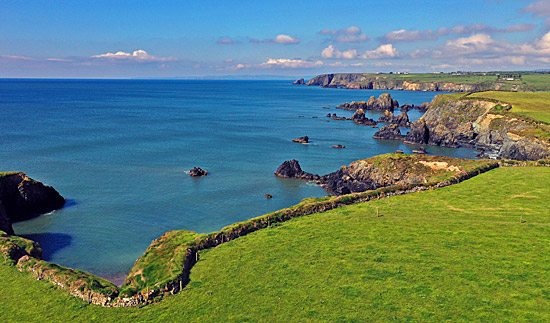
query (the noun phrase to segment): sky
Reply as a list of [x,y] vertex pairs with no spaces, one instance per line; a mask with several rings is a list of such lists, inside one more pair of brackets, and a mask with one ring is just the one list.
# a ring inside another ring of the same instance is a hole
[[179,1],[118,1],[0,0],[0,78],[157,78],[241,76],[246,75],[261,78],[267,75],[295,77],[308,77],[324,73],[347,72],[409,72],[527,70],[550,69],[550,0],[386,0],[246,1],[223,0]]

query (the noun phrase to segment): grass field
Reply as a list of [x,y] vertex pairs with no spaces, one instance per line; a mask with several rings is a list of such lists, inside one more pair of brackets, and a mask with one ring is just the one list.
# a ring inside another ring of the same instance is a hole
[[463,96],[465,98],[471,96],[492,99],[501,101],[512,105],[512,112],[517,114],[524,115],[539,121],[550,123],[550,92],[511,92],[490,91],[484,92],[475,93]]
[[[526,168],[499,168],[459,184],[436,190],[400,196],[344,207],[328,212],[303,217],[254,233],[201,253],[201,260],[192,270],[191,281],[186,290],[159,303],[140,308],[104,308],[87,304],[54,287],[51,283],[34,280],[10,266],[0,265],[0,316],[3,322],[42,322],[65,321],[98,322],[162,321],[225,322],[287,321],[296,322],[447,321],[478,321],[541,322],[550,320],[550,215],[547,198],[550,194],[550,167]],[[382,217],[376,217],[377,208]]]

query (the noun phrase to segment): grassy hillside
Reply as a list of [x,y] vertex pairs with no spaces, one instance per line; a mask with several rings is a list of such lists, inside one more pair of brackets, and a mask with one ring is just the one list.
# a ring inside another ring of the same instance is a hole
[[55,288],[51,283],[34,280],[10,266],[0,265],[0,316],[4,322],[28,322],[69,321],[85,322],[174,321],[213,322],[298,321],[302,322],[429,321],[550,321],[550,289],[549,269],[550,257],[550,217],[547,197],[550,193],[550,168],[499,168],[459,184],[444,188],[344,207],[328,212],[306,216],[256,232],[201,253],[201,261],[192,269],[191,282],[184,292],[167,298],[160,303],[140,308],[105,308],[89,305]]
[[[501,90],[508,90],[520,86],[523,90],[534,91],[550,91],[550,74],[546,73],[526,72],[517,72],[513,74],[521,74],[521,79],[517,79],[509,81],[504,79],[500,79],[495,75],[499,72],[483,73],[467,73],[461,74],[443,73],[439,74],[427,73],[399,74],[383,74],[365,73],[364,76],[368,78],[382,77],[388,80],[404,80],[410,83],[418,83],[439,82],[444,83],[467,84],[500,83],[502,87]],[[501,75],[509,72],[500,72]],[[356,82],[359,84],[362,82]]]
[[511,104],[512,106],[511,112],[518,114],[527,116],[536,120],[550,124],[550,92],[512,92],[488,91],[487,92],[473,93],[461,97],[465,98],[472,97],[472,96],[496,100]]

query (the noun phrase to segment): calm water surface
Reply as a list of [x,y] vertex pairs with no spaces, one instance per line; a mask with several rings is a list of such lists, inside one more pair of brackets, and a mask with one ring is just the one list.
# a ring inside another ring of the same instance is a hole
[[[291,85],[286,81],[126,81],[32,80],[0,80],[0,170],[5,171],[21,171],[56,188],[68,201],[66,208],[14,226],[16,233],[40,242],[47,260],[119,281],[152,241],[168,230],[185,229],[203,233],[218,230],[227,225],[299,203],[302,198],[327,195],[324,189],[303,181],[277,178],[272,174],[284,160],[297,158],[305,171],[326,174],[353,161],[400,149],[409,152],[416,147],[393,141],[371,139],[376,129],[353,124],[349,121],[332,121],[325,117],[328,112],[350,117],[352,112],[332,109],[345,101],[362,100],[388,92],[401,103],[418,104],[431,100],[436,93],[393,91],[327,89]],[[449,156],[473,158],[477,152],[470,149],[453,149],[426,147],[429,153]],[[210,171],[207,177],[191,178],[186,172],[196,165]],[[310,137],[311,145],[292,144],[291,139],[306,135]],[[418,111],[410,111],[413,120],[422,116]],[[348,149],[331,149],[336,144],[346,145]],[[268,201],[264,196],[267,192],[275,197]],[[379,114],[372,112],[369,117],[377,119]]]

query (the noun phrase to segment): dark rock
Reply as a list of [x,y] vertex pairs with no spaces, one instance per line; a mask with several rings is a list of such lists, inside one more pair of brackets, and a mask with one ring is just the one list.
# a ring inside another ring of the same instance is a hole
[[415,108],[421,112],[425,112],[429,109],[430,105],[430,103],[429,102],[425,102],[419,106],[415,106]]
[[308,144],[309,142],[309,137],[307,136],[303,136],[305,137],[301,137],[293,139],[292,141],[297,143]]
[[378,139],[388,139],[397,140],[401,140],[405,137],[401,133],[398,125],[394,124],[391,125],[387,126],[386,126],[379,129],[373,136],[373,138]]
[[426,151],[424,147],[420,147],[414,150],[412,150],[412,153],[417,154],[426,154]]
[[363,109],[358,109],[351,118],[351,120],[355,123],[359,125],[363,125],[368,126],[376,125],[377,123],[375,120],[368,118],[365,116],[365,113]]
[[400,110],[403,112],[407,112],[415,108],[415,107],[413,104],[412,106],[408,104],[404,104],[404,105],[400,107]]
[[404,137],[405,143],[416,144],[427,144],[429,140],[430,133],[428,128],[424,120],[420,119],[411,123],[411,131]]
[[348,118],[342,117],[338,117],[336,113],[333,113],[332,115],[332,119],[335,120],[351,120]]
[[342,149],[347,147],[340,144],[337,145],[335,145],[330,148]]
[[9,234],[13,234],[11,223],[22,221],[44,214],[63,207],[65,203],[65,199],[51,186],[46,186],[42,183],[28,177],[23,173],[14,173],[0,177],[0,230],[4,231]]
[[304,116],[302,115],[297,116],[300,118],[304,118]]
[[331,114],[329,113],[325,116],[329,118],[331,117]]
[[402,150],[397,150],[395,151],[394,152],[394,153],[398,154],[402,154],[405,152]]
[[265,196],[268,200],[269,199],[273,198],[273,196],[269,194],[265,194]]
[[193,177],[195,177],[206,176],[208,173],[209,172],[198,167],[195,167],[189,171],[189,175]]
[[286,178],[296,178],[310,180],[318,180],[321,176],[309,173],[303,171],[300,166],[298,161],[294,159],[282,163],[278,168],[275,173],[276,176]]
[[329,107],[322,107],[322,109],[332,109]]
[[378,122],[382,122],[399,125],[401,127],[409,127],[409,118],[407,112],[403,111],[402,113],[397,116],[394,116],[393,112],[386,110],[385,115],[379,118]]
[[297,80],[292,83],[292,84],[297,85],[304,85],[305,83],[305,82],[304,78],[301,78]]
[[367,102],[363,101],[354,101],[350,103],[347,102],[337,107],[337,109],[354,110],[360,110],[358,109],[367,110],[385,111],[387,110],[392,112],[398,107],[398,103],[392,99],[390,93],[385,93],[380,95],[377,100],[373,95]]

